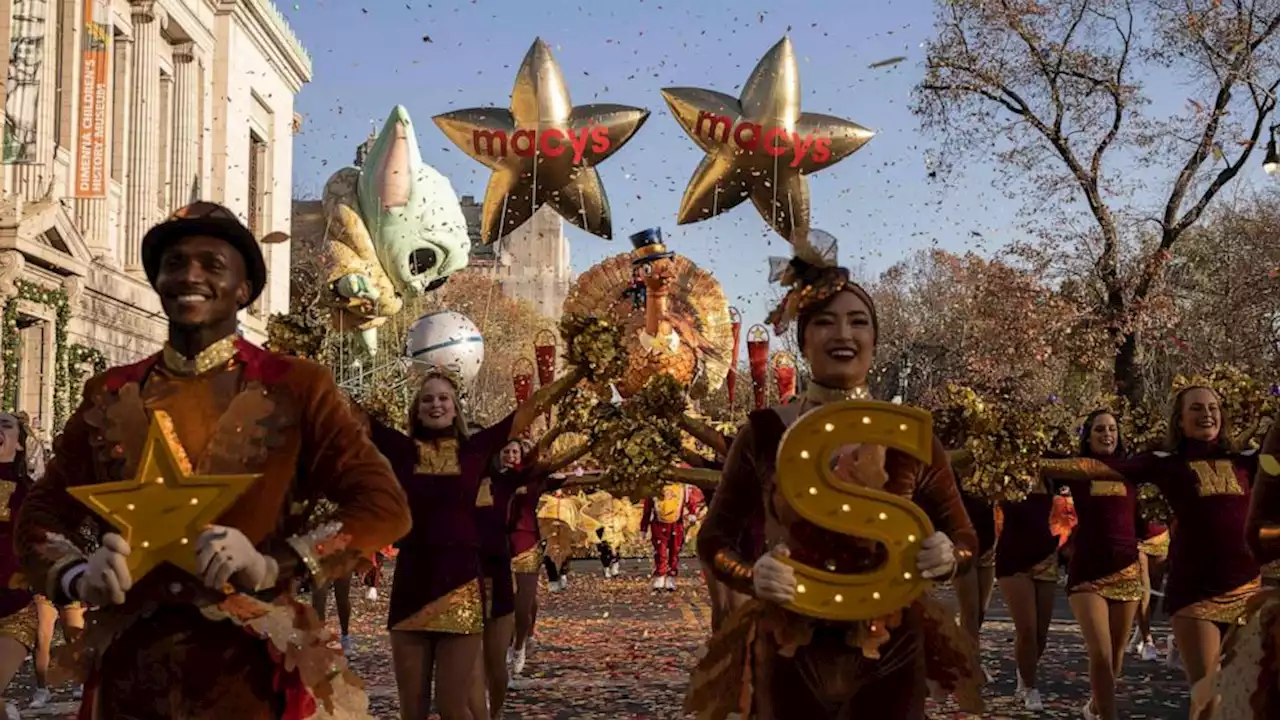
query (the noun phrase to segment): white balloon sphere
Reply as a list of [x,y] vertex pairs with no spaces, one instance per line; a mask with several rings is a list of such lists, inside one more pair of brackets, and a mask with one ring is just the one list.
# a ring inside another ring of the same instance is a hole
[[421,316],[407,331],[405,355],[414,363],[426,367],[447,367],[457,372],[467,384],[471,384],[477,376],[484,359],[484,340],[477,326],[467,316],[451,311],[438,311]]

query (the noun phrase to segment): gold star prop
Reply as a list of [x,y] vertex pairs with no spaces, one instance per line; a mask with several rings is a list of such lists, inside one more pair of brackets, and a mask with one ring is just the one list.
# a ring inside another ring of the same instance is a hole
[[574,225],[608,240],[612,236],[610,208],[596,166],[618,151],[647,120],[649,110],[610,103],[573,107],[562,73],[546,43],[536,38],[517,73],[509,110],[498,108],[474,108],[451,112],[432,118],[448,138],[463,151],[492,170],[482,208],[481,242],[489,244],[505,236],[527,221],[545,203]]
[[717,91],[695,88],[666,88],[661,91],[677,122],[706,153],[688,185],[679,207],[678,224],[688,224],[705,220],[734,208],[749,197],[766,222],[790,242],[796,230],[807,230],[810,218],[810,199],[806,175],[831,166],[864,146],[875,133],[855,123],[828,115],[802,112],[799,73],[792,44],[785,36],[760,60],[748,78],[738,100]]
[[229,475],[195,475],[192,464],[176,435],[171,418],[162,411],[154,411],[135,479],[67,488],[70,494],[117,529],[132,548],[126,563],[135,583],[161,563],[168,562],[196,576],[195,539],[262,476],[257,474]]

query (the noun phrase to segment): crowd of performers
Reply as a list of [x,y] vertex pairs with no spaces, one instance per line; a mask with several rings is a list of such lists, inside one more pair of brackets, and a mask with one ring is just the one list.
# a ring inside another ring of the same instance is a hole
[[[526,431],[582,377],[573,373],[546,386],[489,428],[469,425],[462,414],[460,382],[447,371],[428,372],[419,384],[404,433],[352,406],[320,365],[256,348],[238,336],[236,314],[262,293],[266,270],[256,238],[226,208],[199,202],[152,229],[143,241],[143,265],[171,323],[164,352],[92,378],[46,463],[32,449],[23,417],[0,414],[0,683],[7,684],[31,650],[47,649],[59,608],[69,642],[58,664],[83,686],[81,720],[235,717],[245,720],[367,717],[368,699],[347,665],[352,577],[376,577],[381,557],[395,555],[387,624],[403,719],[477,720],[502,717],[510,672],[523,669],[537,613],[538,574],[546,566],[553,590],[564,588],[562,557],[543,557],[538,500],[567,483],[558,471],[582,457],[585,447],[554,457],[551,432],[530,443]],[[775,459],[784,433],[807,412],[828,403],[865,398],[880,328],[873,300],[823,249],[801,239],[794,259],[774,266],[788,293],[769,319],[778,333],[794,330],[812,379],[798,398],[754,412],[731,439],[687,417],[680,424],[717,454],[687,462],[718,473],[696,543],[713,606],[713,633],[692,675],[685,709],[702,717],[880,717],[923,720],[929,690],[952,694],[965,711],[980,712],[984,675],[977,646],[989,593],[998,584],[1015,624],[1019,698],[1031,712],[1043,706],[1037,686],[1064,549],[1070,553],[1064,586],[1088,648],[1091,697],[1083,717],[1116,719],[1115,686],[1135,621],[1140,653],[1159,654],[1150,630],[1151,589],[1161,585],[1196,718],[1275,718],[1280,711],[1276,664],[1280,591],[1262,589],[1260,564],[1280,559],[1280,428],[1273,426],[1260,452],[1232,448],[1229,418],[1213,388],[1189,387],[1173,397],[1167,444],[1160,450],[1132,453],[1111,411],[1090,414],[1075,458],[1041,460],[1041,482],[1024,500],[991,504],[962,494],[956,475],[974,471],[971,459],[935,444],[925,460],[870,444],[843,449],[833,467],[846,481],[908,497],[927,514],[937,532],[920,540],[918,573],[956,586],[961,615],[930,593],[884,617],[855,622],[819,621],[784,610],[800,591],[789,559],[837,573],[862,573],[882,562],[875,544],[808,523],[779,491]],[[186,475],[260,475],[246,493],[193,541],[197,573],[162,564],[134,579],[127,538],[104,527],[67,489],[134,478],[154,419]],[[643,526],[654,546],[653,590],[673,590],[684,532],[703,512],[693,489],[674,483],[645,504]],[[1150,525],[1139,518],[1136,489],[1143,482],[1159,487],[1174,513],[1170,528]],[[304,586],[322,612],[330,589],[340,597],[338,639],[297,595]],[[617,553],[601,532],[598,548],[606,577],[618,574]]]

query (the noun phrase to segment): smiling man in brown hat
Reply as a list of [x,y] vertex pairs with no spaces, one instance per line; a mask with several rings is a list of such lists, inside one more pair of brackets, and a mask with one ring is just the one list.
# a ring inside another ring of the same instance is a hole
[[[133,365],[113,368],[87,383],[83,403],[67,423],[45,475],[26,500],[18,519],[16,542],[26,575],[36,589],[61,602],[79,600],[96,607],[75,658],[88,680],[81,717],[149,720],[367,717],[367,699],[312,614],[292,597],[294,581],[308,576],[314,585],[345,576],[375,551],[402,537],[411,525],[404,496],[390,468],[355,421],[328,371],[312,362],[267,352],[236,336],[237,314],[263,292],[267,274],[257,239],[228,209],[211,203],[195,203],[153,228],[142,241],[143,265],[169,320],[169,339],[162,352]],[[160,412],[172,419],[171,439],[182,446],[197,475],[261,475],[192,545],[198,577],[167,563],[135,579],[128,570],[129,545],[120,534],[96,531],[101,543],[95,551],[75,544],[85,523],[97,528],[93,518],[67,487],[131,479],[137,470],[150,420]],[[310,512],[321,496],[338,507],[335,515],[317,528],[308,523]]]

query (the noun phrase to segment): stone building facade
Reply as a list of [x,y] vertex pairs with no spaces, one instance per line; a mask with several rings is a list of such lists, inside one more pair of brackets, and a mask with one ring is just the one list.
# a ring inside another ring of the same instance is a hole
[[472,240],[472,258],[467,271],[491,274],[501,281],[504,293],[513,298],[527,301],[543,316],[558,321],[573,278],[570,256],[570,244],[563,230],[563,221],[551,208],[543,206],[530,220],[491,246],[480,245],[480,206],[473,196],[463,196],[460,201]]
[[[0,398],[4,407],[27,411],[42,429],[55,429],[77,402],[81,384],[94,367],[134,361],[159,349],[167,332],[162,310],[140,267],[140,242],[147,229],[195,197],[222,203],[238,213],[260,237],[290,228],[293,138],[301,122],[294,110],[294,97],[311,78],[311,59],[271,0],[8,0],[0,5],[0,75],[9,81],[0,88],[0,115],[5,116],[5,164],[0,167],[0,299],[5,309],[0,335],[5,351]],[[271,279],[261,301],[243,315],[242,332],[253,341],[264,340],[267,314],[288,311],[290,250],[285,244],[263,246]]]

